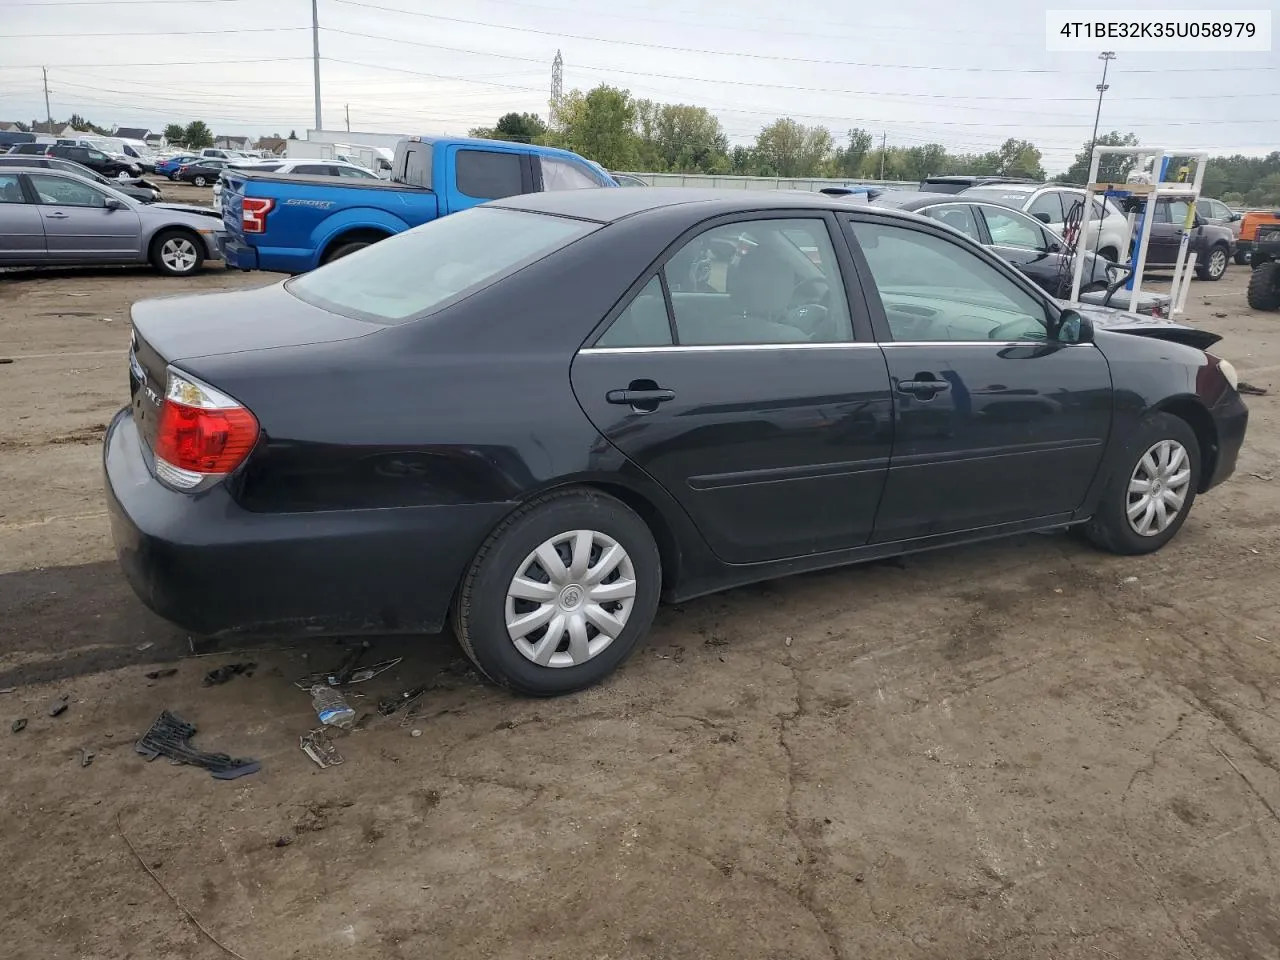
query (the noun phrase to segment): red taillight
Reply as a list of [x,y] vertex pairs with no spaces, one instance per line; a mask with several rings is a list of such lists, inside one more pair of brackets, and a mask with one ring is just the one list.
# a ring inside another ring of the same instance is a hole
[[220,392],[170,371],[165,398],[161,407],[153,449],[156,460],[156,475],[169,486],[182,490],[193,490],[206,481],[219,478],[231,472],[248,457],[259,437],[259,423],[247,408]]
[[264,233],[266,217],[274,207],[275,203],[274,198],[244,197],[242,203],[242,229],[244,233]]

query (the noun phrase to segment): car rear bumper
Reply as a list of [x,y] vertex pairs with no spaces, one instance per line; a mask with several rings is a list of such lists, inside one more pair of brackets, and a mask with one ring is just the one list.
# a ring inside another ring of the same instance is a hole
[[311,269],[315,251],[308,249],[276,248],[263,249],[249,244],[230,235],[224,235],[221,241],[222,255],[228,267],[244,270],[263,270],[297,275]]
[[1218,450],[1213,473],[1204,485],[1205,490],[1222,483],[1234,473],[1247,428],[1249,411],[1239,393],[1231,389],[1211,411],[1218,437]]
[[114,417],[104,440],[105,488],[114,544],[123,572],[136,594],[152,611],[192,632],[209,635],[237,632],[307,633],[320,631],[435,632],[442,630],[457,584],[480,544],[511,506],[506,504],[459,505],[281,514],[254,513],[240,508],[223,484],[197,496],[172,492],[153,477],[131,412],[127,407]]
[[257,248],[238,240],[225,233],[220,238],[220,244],[224,261],[228,267],[244,270],[254,270],[259,269]]

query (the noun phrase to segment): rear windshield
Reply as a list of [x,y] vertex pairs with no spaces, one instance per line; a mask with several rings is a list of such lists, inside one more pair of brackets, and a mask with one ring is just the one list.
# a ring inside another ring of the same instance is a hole
[[489,208],[473,208],[429,223],[374,244],[289,281],[285,287],[299,299],[339,314],[393,325],[411,320],[480,289],[569,244],[597,228],[597,224],[526,212]]

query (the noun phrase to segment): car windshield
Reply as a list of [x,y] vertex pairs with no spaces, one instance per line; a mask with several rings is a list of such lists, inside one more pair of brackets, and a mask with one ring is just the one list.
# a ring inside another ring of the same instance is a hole
[[299,299],[339,314],[380,323],[395,324],[416,318],[492,283],[598,229],[598,225],[547,215],[490,208],[474,208],[429,222],[341,258],[286,283],[286,288]]
[[1025,204],[1031,193],[1026,191],[1017,191],[994,187],[974,188],[964,191],[965,197],[987,200],[1006,205],[1021,207]]

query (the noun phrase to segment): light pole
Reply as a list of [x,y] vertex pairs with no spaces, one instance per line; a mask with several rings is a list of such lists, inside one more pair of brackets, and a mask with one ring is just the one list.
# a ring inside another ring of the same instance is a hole
[[1108,88],[1106,80],[1108,66],[1110,61],[1116,58],[1116,53],[1111,51],[1104,51],[1098,57],[1104,62],[1102,81],[1095,86],[1099,94],[1094,126],[1088,153],[1088,162],[1092,164],[1092,157],[1093,151],[1096,146],[1101,107],[1104,94]]

